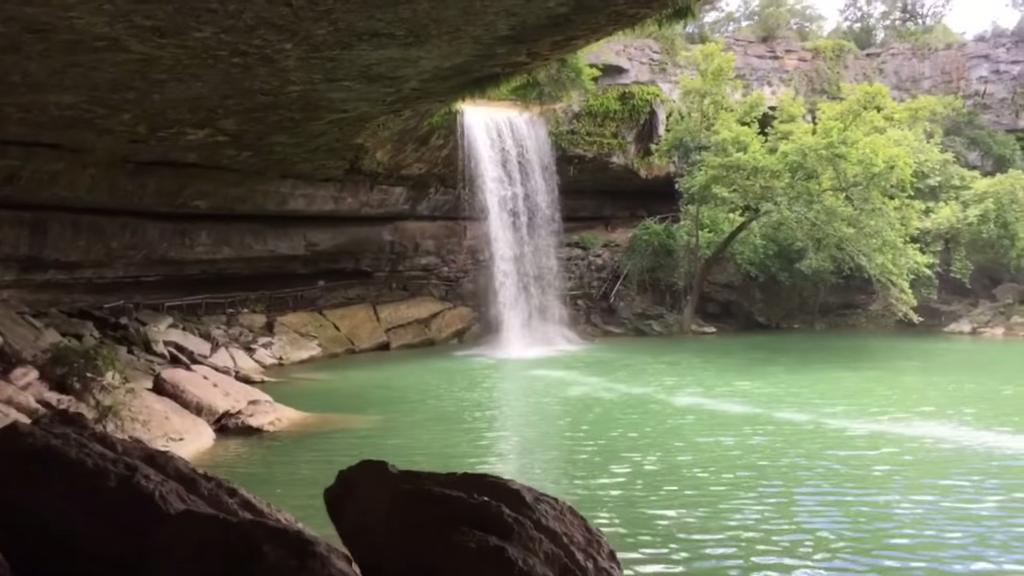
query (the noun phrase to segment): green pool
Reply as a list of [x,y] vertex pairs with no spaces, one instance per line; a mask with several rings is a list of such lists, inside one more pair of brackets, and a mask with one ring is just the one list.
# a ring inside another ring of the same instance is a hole
[[321,504],[321,493],[338,469],[364,458],[386,459],[411,469],[486,471],[517,479],[569,501],[607,534],[631,574],[863,574],[1024,573],[1024,341],[915,334],[767,333],[686,339],[612,339],[558,356],[523,360],[494,360],[443,348],[357,356],[287,369],[266,389],[280,401],[308,411],[372,416],[360,426],[223,440],[199,463],[289,510],[325,536],[334,533]]

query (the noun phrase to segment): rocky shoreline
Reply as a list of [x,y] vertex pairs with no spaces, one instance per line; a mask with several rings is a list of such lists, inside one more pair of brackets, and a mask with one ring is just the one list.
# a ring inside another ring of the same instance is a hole
[[0,302],[0,426],[12,422],[27,422],[53,411],[72,411],[85,417],[104,430],[119,437],[139,440],[151,447],[189,458],[210,447],[218,434],[249,434],[282,430],[315,417],[278,403],[255,385],[269,381],[267,369],[316,359],[377,350],[392,350],[446,343],[474,336],[478,316],[472,309],[426,296],[395,301],[272,314],[235,309],[222,314],[194,316],[172,314],[154,309],[83,309],[31,311]]

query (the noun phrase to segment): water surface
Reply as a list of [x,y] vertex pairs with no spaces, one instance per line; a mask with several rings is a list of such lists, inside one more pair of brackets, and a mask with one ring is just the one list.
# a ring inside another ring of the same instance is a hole
[[247,439],[221,440],[201,464],[285,508],[326,536],[333,533],[321,503],[321,493],[338,469],[364,458],[383,458],[407,468],[493,472],[525,482],[569,501],[607,534],[629,573],[762,574],[863,574],[1024,573],[1024,342],[930,335],[775,333],[686,339],[615,339],[559,356],[521,360],[498,360],[440,349],[365,355],[292,368],[278,374],[287,380],[266,389],[279,400],[303,410],[375,416],[370,425],[355,429],[294,432]]

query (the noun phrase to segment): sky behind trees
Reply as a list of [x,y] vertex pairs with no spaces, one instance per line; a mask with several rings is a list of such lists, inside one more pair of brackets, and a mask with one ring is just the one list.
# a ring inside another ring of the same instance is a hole
[[[950,28],[956,32],[964,34],[968,39],[980,32],[988,30],[994,21],[1004,28],[1013,28],[1021,14],[1010,6],[1008,0],[952,0],[949,14],[944,21]],[[838,20],[840,10],[843,4],[843,0],[808,0],[829,20],[825,30],[830,29]]]

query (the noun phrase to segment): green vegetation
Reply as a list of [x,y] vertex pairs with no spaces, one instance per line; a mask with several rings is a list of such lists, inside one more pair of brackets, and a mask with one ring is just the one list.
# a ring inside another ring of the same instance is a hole
[[831,98],[839,97],[843,78],[843,73],[847,60],[858,53],[858,48],[852,42],[842,39],[828,38],[811,41],[806,46],[816,57],[813,78],[808,77],[803,80],[808,84],[805,88],[805,94],[823,94]]
[[587,65],[579,54],[573,54],[548,63],[528,73],[515,76],[504,81],[492,88],[483,91],[478,97],[493,100],[507,100],[535,104],[549,104],[567,101],[579,95],[587,93],[594,89],[594,81],[600,73],[594,68]]
[[[836,100],[818,104],[812,117],[804,100],[790,94],[769,110],[759,93],[742,98],[733,70],[734,57],[715,44],[700,46],[689,56],[694,75],[681,80],[680,99],[669,116],[667,131],[656,154],[681,168],[677,184],[683,196],[678,221],[648,221],[637,228],[623,257],[623,268],[637,287],[683,305],[683,330],[690,328],[707,278],[716,266],[728,258],[747,277],[797,287],[824,287],[842,282],[867,281],[875,288],[874,311],[913,321],[917,296],[934,286],[934,273],[946,266],[956,268],[962,278],[976,262],[1019,271],[1024,250],[1024,172],[1013,171],[986,179],[958,164],[958,156],[946,148],[952,142],[997,140],[1004,157],[1020,158],[1004,149],[1008,142],[980,131],[985,137],[972,136],[978,127],[955,98],[923,97],[897,103],[883,85],[843,86]],[[841,55],[852,49],[847,45],[831,42],[818,45],[830,54]]]
[[848,39],[861,49],[899,42],[911,43],[924,48],[935,49],[962,42],[962,38],[941,22],[948,13],[950,0],[846,0],[841,13],[841,24],[829,36]]
[[589,251],[595,250],[603,245],[603,241],[597,234],[590,232],[585,232],[577,235],[575,238],[575,242],[583,249]]
[[586,154],[599,155],[626,154],[632,145],[631,132],[644,122],[651,112],[653,106],[666,98],[657,86],[631,85],[602,88],[591,92],[571,117],[555,124],[552,129],[552,138],[558,148]]
[[125,379],[122,373],[116,350],[107,344],[97,344],[89,346],[61,343],[51,349],[41,368],[42,375],[59,391],[73,396],[86,403],[94,409],[100,422],[116,415],[123,405],[125,390]]
[[738,6],[719,1],[705,4],[699,19],[687,27],[687,38],[696,43],[702,43],[720,38],[727,34],[741,33],[750,35],[762,41],[770,41],[782,39],[792,39],[805,41],[820,37],[825,19],[812,5],[801,0],[742,0]]

